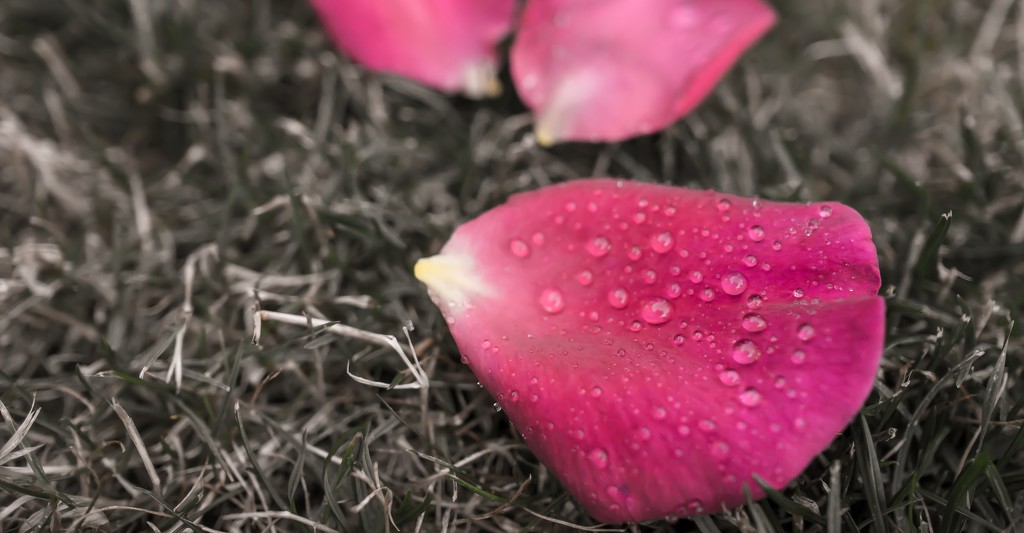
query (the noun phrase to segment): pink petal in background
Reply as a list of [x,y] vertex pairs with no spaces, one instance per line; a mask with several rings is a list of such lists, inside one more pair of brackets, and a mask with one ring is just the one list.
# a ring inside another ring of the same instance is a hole
[[521,98],[534,111],[538,140],[543,144],[564,141],[616,141],[661,130],[694,108],[710,91],[741,54],[775,23],[774,11],[760,0],[531,0],[527,3],[511,53],[512,75]]
[[495,47],[511,28],[516,10],[516,0],[311,0],[325,27],[339,48],[370,69],[398,74],[446,92],[462,92],[471,97],[492,96],[501,90],[496,77],[498,64]]
[[714,512],[743,503],[745,485],[756,498],[764,495],[752,477],[755,473],[777,488],[785,487],[849,423],[869,394],[879,364],[884,334],[884,301],[876,294],[881,280],[869,228],[855,211],[838,203],[801,204],[761,201],[717,193],[606,179],[572,181],[521,195],[459,227],[438,256],[419,261],[415,274],[427,283],[471,369],[503,408],[536,455],[596,520],[617,523]]

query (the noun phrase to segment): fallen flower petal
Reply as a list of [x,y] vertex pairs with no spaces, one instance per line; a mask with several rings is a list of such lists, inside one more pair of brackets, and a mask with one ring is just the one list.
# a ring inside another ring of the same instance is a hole
[[462,92],[471,97],[493,96],[501,92],[496,75],[498,64],[495,46],[510,30],[516,10],[516,0],[436,0],[428,2],[401,0],[311,0],[325,26],[338,47],[371,69],[398,74],[447,92]]
[[775,23],[774,11],[760,0],[577,0],[529,0],[510,54],[513,78],[521,98],[535,112],[537,140],[542,144],[564,141],[616,141],[662,129],[693,109],[710,91],[741,54]]
[[427,284],[470,368],[503,408],[536,455],[595,519],[615,523],[715,512],[744,502],[744,486],[757,498],[764,495],[752,477],[758,475],[774,487],[783,488],[849,423],[869,394],[878,367],[884,332],[884,301],[876,294],[881,281],[869,228],[854,210],[837,203],[802,204],[761,201],[711,192],[605,179],[579,180],[520,195],[458,228],[439,255],[418,261],[415,274]]

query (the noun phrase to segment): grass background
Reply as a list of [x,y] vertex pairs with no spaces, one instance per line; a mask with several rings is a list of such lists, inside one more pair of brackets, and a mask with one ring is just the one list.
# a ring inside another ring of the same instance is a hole
[[[788,200],[840,200],[858,208],[874,230],[888,303],[888,337],[882,371],[863,414],[783,492],[730,512],[702,518],[630,526],[638,531],[1014,531],[1024,528],[1023,338],[1013,324],[1024,302],[1024,5],[1010,0],[775,0],[781,21],[694,114],[662,133],[616,145],[535,147],[527,114],[510,89],[497,101],[471,102],[363,71],[333,51],[306,3],[261,0],[2,0],[0,15],[0,531],[476,531],[565,530],[595,526],[530,453],[460,359],[442,320],[410,273],[414,260],[436,251],[457,224],[520,191],[581,176],[612,175]],[[408,325],[430,387],[384,390],[356,383],[345,371],[390,384],[415,382],[397,354],[374,335],[264,322],[258,347],[251,342],[255,307],[306,315],[400,338]]]

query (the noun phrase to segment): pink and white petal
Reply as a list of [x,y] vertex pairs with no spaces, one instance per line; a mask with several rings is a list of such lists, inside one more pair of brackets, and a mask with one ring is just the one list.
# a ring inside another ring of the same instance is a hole
[[324,25],[339,48],[370,69],[401,75],[447,92],[463,92],[472,97],[486,96],[497,91],[496,73],[498,64],[495,46],[511,28],[516,8],[515,0],[441,0],[430,2],[407,0],[311,0]]
[[[869,394],[881,352],[884,319],[876,257],[867,226],[854,211],[838,204],[786,204],[751,200],[723,194],[603,179],[581,180],[517,196],[459,228],[438,256],[417,264],[417,275],[428,283],[468,364],[523,434],[528,445],[596,519],[611,522],[639,521],[671,515],[690,516],[742,503],[744,485],[760,496],[752,477],[756,473],[778,488],[787,484],[849,421]],[[770,267],[745,259],[752,254],[772,254]]]
[[538,139],[548,143],[563,140],[613,141],[660,130],[694,108],[704,98],[740,55],[775,23],[774,11],[759,0],[612,0],[597,2],[585,0],[531,0],[525,9],[511,53],[512,74],[519,93],[537,117]]

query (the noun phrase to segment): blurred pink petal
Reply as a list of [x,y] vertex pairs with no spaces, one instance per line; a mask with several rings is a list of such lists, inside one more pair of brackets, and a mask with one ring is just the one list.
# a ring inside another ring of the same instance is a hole
[[472,97],[491,96],[501,91],[496,76],[498,65],[495,47],[511,28],[516,9],[516,0],[311,0],[323,23],[339,48],[370,69],[398,74],[447,92],[462,92]]
[[869,228],[855,211],[839,203],[802,204],[769,202],[704,191],[604,179],[576,181],[523,194],[459,227],[438,256],[419,261],[415,274],[428,285],[471,369],[504,409],[535,454],[595,519],[614,523],[716,512],[743,502],[745,485],[756,498],[764,495],[752,477],[755,473],[777,488],[785,487],[849,423],[869,394],[879,364],[884,334],[884,301],[876,294],[881,281]]
[[511,69],[519,95],[536,115],[538,140],[543,144],[564,141],[615,141],[658,131],[692,110],[710,91],[741,54],[775,23],[774,11],[761,0],[529,0],[511,51]]

